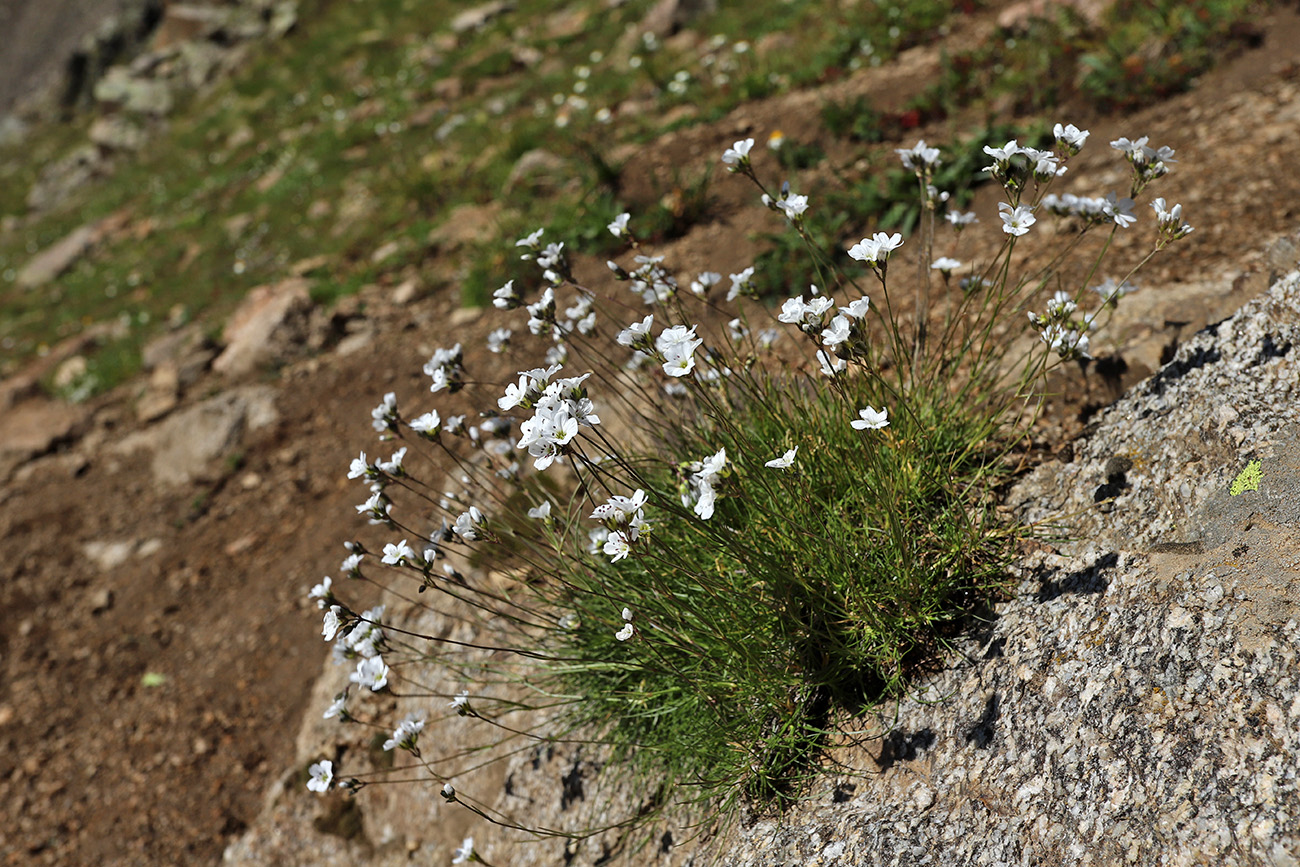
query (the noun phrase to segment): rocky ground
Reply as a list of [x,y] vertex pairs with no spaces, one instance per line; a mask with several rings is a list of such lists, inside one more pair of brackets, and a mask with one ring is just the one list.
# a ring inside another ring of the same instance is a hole
[[[321,575],[335,571],[355,512],[356,486],[345,479],[347,461],[370,440],[369,411],[386,390],[414,398],[428,391],[418,367],[434,347],[455,341],[480,348],[496,314],[457,310],[455,299],[375,287],[329,311],[314,308],[290,283],[266,292],[244,324],[216,343],[203,327],[180,328],[152,347],[149,379],[76,406],[49,402],[34,387],[43,374],[80,351],[75,341],[0,386],[0,540],[0,607],[6,614],[0,642],[0,859],[11,864],[212,864],[234,836],[255,821],[270,785],[298,771],[294,742],[324,656],[317,613],[304,594]],[[1123,184],[1104,140],[1144,134],[1178,149],[1179,164],[1159,193],[1182,203],[1196,231],[1186,244],[1149,267],[1114,332],[1127,367],[1119,382],[1127,386],[1155,370],[1176,343],[1205,324],[1224,318],[1267,286],[1270,274],[1294,268],[1300,155],[1300,72],[1292,48],[1300,39],[1300,14],[1284,10],[1261,22],[1263,44],[1206,76],[1191,92],[1125,117],[1096,117],[1081,105],[1069,120],[1092,128],[1094,146],[1071,173],[1089,180],[1078,192]],[[717,123],[676,132],[647,150],[629,172],[711,161],[737,137],[816,119],[814,95],[795,94],[743,107]],[[739,268],[755,223],[732,214],[750,191],[722,186],[717,216],[665,250],[673,261]],[[1080,428],[1081,405],[1109,400],[1108,386],[1095,380],[1086,393],[1054,406],[1058,439]],[[927,46],[906,55],[901,68],[932,73],[936,50]],[[939,128],[918,134],[942,139]]]

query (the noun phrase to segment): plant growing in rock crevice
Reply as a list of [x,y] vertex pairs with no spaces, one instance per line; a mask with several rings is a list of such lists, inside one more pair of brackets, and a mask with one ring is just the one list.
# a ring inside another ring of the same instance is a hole
[[[1128,193],[1089,199],[1050,191],[1089,133],[1057,124],[1050,151],[1008,143],[983,148],[1006,199],[999,207],[1000,248],[977,268],[954,259],[977,217],[945,208],[950,198],[933,184],[941,153],[923,142],[898,154],[915,179],[922,219],[910,243],[920,252],[914,270],[903,263],[903,235],[879,232],[847,248],[857,272],[841,269],[807,231],[808,197],[764,186],[751,159],[752,139],[737,143],[722,156],[726,168],[756,184],[763,204],[786,218],[822,275],[822,287],[784,301],[776,316],[743,298],[754,293],[752,268],[729,276],[699,271],[688,286],[637,241],[626,213],[607,227],[629,245],[627,261],[608,263],[630,294],[604,297],[580,282],[561,243],[544,243],[541,229],[515,243],[542,276],[535,294],[509,282],[494,293],[495,307],[526,313],[531,346],[551,342],[510,384],[476,382],[459,345],[437,351],[424,367],[434,393],[479,414],[405,413],[392,393],[371,414],[382,441],[403,444],[382,460],[360,453],[348,474],[371,488],[358,512],[383,529],[384,544],[353,542],[342,571],[409,602],[441,611],[457,629],[422,635],[386,618],[384,607],[354,611],[330,578],[313,589],[338,659],[354,663],[356,695],[341,694],[325,715],[391,732],[384,748],[411,754],[401,773],[444,784],[444,797],[504,826],[573,837],[636,822],[683,803],[786,802],[818,768],[817,755],[864,709],[904,688],[912,663],[942,641],[942,631],[999,582],[1015,541],[1028,530],[998,520],[994,491],[1009,472],[1006,457],[1036,413],[1044,372],[1088,355],[1090,337],[1130,284],[1103,282],[1099,308],[1081,310],[1110,238],[1134,224],[1133,198],[1168,170],[1174,151],[1123,138],[1112,143],[1134,168]],[[649,792],[632,816],[594,818],[587,827],[549,828],[474,797],[472,769],[536,744],[586,744]],[[423,747],[430,701],[484,733],[461,752],[428,756]],[[1022,274],[1017,249],[1050,213],[1080,229],[1031,272]],[[1083,285],[1040,298],[1083,238],[1107,232]],[[1188,233],[1180,208],[1155,199],[1156,251]],[[393,728],[367,710],[366,693],[386,690],[416,709]],[[349,768],[343,785],[355,791],[398,772]],[[329,788],[335,770],[313,765],[311,788]],[[492,332],[489,348],[506,352],[515,336],[505,328]],[[1009,341],[1028,319],[1039,340]],[[429,686],[424,672],[432,670],[455,691]],[[898,284],[912,290],[908,314]]]

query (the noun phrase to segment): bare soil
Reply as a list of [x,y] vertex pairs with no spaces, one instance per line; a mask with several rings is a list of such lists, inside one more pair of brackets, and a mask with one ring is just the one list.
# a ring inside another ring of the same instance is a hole
[[[413,404],[428,392],[420,365],[434,347],[458,341],[475,348],[500,321],[493,313],[456,315],[454,298],[433,296],[401,306],[377,289],[366,296],[365,318],[377,335],[361,353],[322,353],[263,378],[277,389],[278,422],[246,434],[237,451],[206,482],[167,488],[154,482],[149,452],[126,453],[114,446],[140,427],[133,410],[134,385],[95,400],[83,429],[13,473],[0,492],[0,665],[0,862],[11,864],[172,864],[217,862],[225,843],[256,816],[268,784],[291,768],[294,740],[312,684],[328,651],[305,591],[323,575],[336,572],[358,499],[356,484],[345,479],[347,461],[370,442],[369,411],[386,390]],[[1207,75],[1192,91],[1126,117],[1098,117],[1082,105],[1060,119],[1093,129],[1089,146],[1070,174],[1118,187],[1126,181],[1103,176],[1116,161],[1104,142],[1126,134],[1177,147],[1179,163],[1157,194],[1182,203],[1196,230],[1187,242],[1146,269],[1142,281],[1153,294],[1227,274],[1239,276],[1232,290],[1185,305],[1143,337],[1176,340],[1179,333],[1225,316],[1267,284],[1269,242],[1296,229],[1300,181],[1300,79],[1293,46],[1300,44],[1300,14],[1283,10],[1261,23],[1264,44]],[[735,138],[779,128],[815,134],[821,94],[805,92],[744,106],[719,123],[675,132],[629,163],[629,172],[669,174],[673,166],[707,165]],[[722,271],[742,268],[756,249],[750,235],[768,219],[739,180],[717,182],[713,217],[670,247],[670,261]],[[912,87],[918,90],[935,68],[936,46],[909,54]],[[1081,401],[1077,396],[1056,409],[1061,437],[1080,427]],[[96,543],[126,542],[126,561],[104,568],[93,555]],[[830,88],[882,88],[887,73],[865,73]],[[898,146],[946,138],[947,129],[921,129]],[[199,400],[226,386],[212,373],[190,398]],[[1125,386],[1151,370],[1136,363],[1120,376]],[[1130,259],[1139,254],[1136,237],[1116,250]],[[492,358],[476,348],[470,364]]]

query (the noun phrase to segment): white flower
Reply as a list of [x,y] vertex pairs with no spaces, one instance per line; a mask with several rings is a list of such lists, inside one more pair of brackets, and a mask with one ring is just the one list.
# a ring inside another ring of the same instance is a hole
[[597,507],[590,516],[593,520],[597,520],[617,526],[625,526],[630,524],[634,518],[640,516],[647,499],[646,491],[638,488],[631,497],[626,497],[617,495],[611,496],[607,502]]
[[541,236],[544,234],[544,228],[540,228],[524,238],[520,239],[515,242],[515,246],[520,247],[525,247],[535,249],[539,245]]
[[887,260],[889,253],[901,246],[903,242],[901,234],[895,233],[891,236],[883,232],[876,232],[871,239],[864,238],[858,243],[847,249],[850,257],[876,267]]
[[945,219],[958,231],[968,225],[974,224],[979,222],[978,218],[975,212],[949,212],[945,215]]
[[372,426],[378,433],[389,429],[396,418],[396,396],[394,392],[385,393],[382,403],[372,411]]
[[333,595],[331,589],[332,580],[330,576],[325,576],[322,581],[313,587],[309,593],[309,598],[316,599],[318,608],[323,609],[333,600]]
[[696,295],[703,296],[707,294],[710,289],[721,281],[722,277],[720,273],[707,271],[700,273],[696,280],[692,281],[689,288]]
[[345,704],[348,697],[346,691],[339,694],[323,714],[323,719],[330,719],[341,714],[344,720],[348,719],[349,715],[346,710]]
[[449,707],[459,712],[468,706],[469,693],[468,688],[458,693],[448,704]]
[[448,801],[451,802],[456,800],[456,793],[454,787],[449,783],[445,783],[441,791],[442,796]]
[[1108,278],[1100,284],[1090,289],[1100,296],[1104,304],[1113,304],[1121,297],[1136,291],[1137,287],[1126,281],[1119,284],[1112,278]]
[[309,780],[307,784],[307,789],[320,793],[326,792],[332,784],[333,777],[332,762],[327,760],[312,764],[309,768]]
[[607,227],[610,232],[616,237],[621,237],[627,233],[627,227],[630,217],[630,213],[624,212],[616,217]]
[[693,510],[697,516],[704,520],[710,520],[714,513],[716,500],[716,493],[709,478],[697,478],[696,482],[698,489],[698,497]]
[[483,514],[477,507],[471,506],[469,510],[458,516],[452,530],[466,541],[476,541],[479,537],[479,532],[482,528]]
[[387,685],[390,668],[384,663],[381,656],[376,656],[364,658],[359,662],[356,669],[350,676],[350,681],[366,687],[377,693]]
[[862,320],[865,317],[869,309],[870,299],[864,296],[852,302],[846,307],[840,307],[839,309],[844,315],[854,319]]
[[513,309],[519,306],[522,300],[518,293],[513,289],[513,280],[509,280],[505,285],[498,289],[493,294],[493,306],[499,309]]
[[540,505],[528,510],[527,515],[529,518],[546,521],[550,518],[552,505],[550,501],[545,501]]
[[342,624],[339,615],[342,609],[339,605],[331,605],[329,609],[324,615],[322,633],[325,641],[333,641],[339,629]]
[[619,641],[624,642],[631,638],[635,632],[635,628],[632,623],[627,623],[615,633],[615,638]]
[[439,413],[435,410],[424,414],[415,419],[410,422],[411,429],[428,438],[436,437],[441,425],[442,421]]
[[[730,274],[729,277],[731,282],[726,299],[730,301],[734,300],[745,291],[752,289],[752,278],[754,274],[754,268],[750,266],[737,273]],[[701,275],[701,280],[704,276],[705,275]]]
[[1057,123],[1053,129],[1054,136],[1058,145],[1063,148],[1067,155],[1072,156],[1080,152],[1090,133],[1086,130],[1080,130],[1072,124],[1064,125]]
[[1011,158],[1024,152],[1015,139],[1008,141],[1002,148],[995,148],[991,146],[984,146],[983,151],[994,159],[996,164],[1004,166],[1008,164]]
[[1182,211],[1181,204],[1176,204],[1166,210],[1166,201],[1162,196],[1154,200],[1151,204],[1156,213],[1160,233],[1163,239],[1169,241],[1178,240],[1193,231],[1193,227],[1182,222]]
[[823,344],[832,348],[836,347],[848,341],[851,335],[852,323],[846,316],[841,314],[835,316],[831,321],[829,327],[823,330],[821,335]]
[[1058,324],[1051,324],[1042,331],[1040,336],[1044,342],[1064,360],[1075,358],[1088,358],[1089,342],[1088,336],[1081,332],[1066,328]]
[[940,153],[939,148],[927,147],[925,140],[921,140],[911,149],[895,149],[896,153],[900,158],[905,168],[909,170],[920,171],[937,166],[940,162]]
[[381,562],[390,565],[399,565],[412,563],[416,558],[415,551],[408,544],[404,538],[398,544],[387,543],[384,547],[384,555]]
[[627,607],[623,607],[621,614],[623,621],[631,622],[634,618],[633,612]]
[[739,167],[749,164],[749,155],[754,143],[754,138],[747,139],[735,142],[732,147],[725,150],[721,160],[728,166],[730,171],[737,171]]
[[400,722],[398,727],[393,733],[392,737],[385,741],[382,746],[383,750],[388,751],[398,748],[410,751],[415,751],[419,735],[425,724],[425,718],[422,713],[414,712],[409,714]]
[[611,562],[617,562],[627,557],[631,549],[627,536],[622,531],[611,531],[603,546],[603,552],[611,558]]
[[[474,842],[472,837],[468,837],[463,840],[461,847],[456,849],[454,853],[453,864],[462,864],[473,860],[474,854]],[[446,794],[446,788],[450,788],[449,784],[444,790],[444,794]]]
[[1003,222],[1003,231],[1008,234],[1019,237],[1027,233],[1029,229],[1037,220],[1029,206],[1020,205],[1013,208],[1009,203],[999,203],[1000,216]]
[[820,366],[820,370],[822,374],[829,377],[833,377],[844,371],[847,367],[846,361],[828,353],[823,350],[817,350],[816,357]]
[[1134,201],[1130,198],[1119,198],[1112,192],[1107,194],[1103,207],[1103,213],[1113,220],[1115,224],[1122,228],[1126,228],[1136,222],[1136,218],[1132,212]]
[[860,419],[851,421],[851,426],[858,430],[874,429],[873,430],[881,429],[889,425],[888,416],[888,410],[884,408],[877,410],[869,406],[859,411]]
[[508,347],[513,333],[510,329],[499,328],[490,332],[487,341],[487,348],[495,354],[499,354],[505,351]]
[[808,198],[804,195],[793,195],[784,200],[776,201],[775,206],[781,210],[785,215],[789,219],[793,222],[800,220],[808,207]]
[[354,458],[351,462],[349,472],[347,478],[352,479],[357,478],[368,477],[371,473],[371,468],[368,462],[366,454],[362,450],[358,458]]
[[792,466],[799,447],[795,447],[787,451],[780,457],[770,460],[765,463],[766,468],[785,469]]
[[616,339],[619,344],[630,347],[649,346],[649,332],[653,323],[653,314],[649,314],[639,323],[635,323],[623,330],[617,335]]
[[408,451],[408,447],[402,447],[396,452],[386,461],[381,461],[376,463],[376,467],[380,472],[391,475],[402,475],[402,465],[405,455]]
[[963,265],[961,261],[948,257],[941,257],[932,263],[931,269],[940,271],[946,276]]
[[681,377],[690,373],[695,367],[694,351],[703,344],[703,339],[696,337],[695,327],[676,326],[664,330],[656,340],[655,347],[664,359],[663,368],[668,375],[675,377]]

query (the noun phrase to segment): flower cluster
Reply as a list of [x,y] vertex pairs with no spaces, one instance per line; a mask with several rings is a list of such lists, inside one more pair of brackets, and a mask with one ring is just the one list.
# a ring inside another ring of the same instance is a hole
[[606,535],[602,550],[615,562],[628,556],[633,546],[651,531],[651,527],[644,519],[643,508],[646,502],[646,492],[638,488],[631,497],[614,496],[593,511],[590,517],[605,524]]
[[904,243],[900,233],[889,234],[882,232],[876,232],[871,239],[865,238],[848,248],[848,253],[851,258],[864,262],[876,272],[883,281],[886,274],[889,254],[900,247]]
[[455,393],[463,387],[463,352],[461,344],[457,343],[449,349],[440,348],[436,350],[432,357],[423,367],[423,372],[433,379],[429,391],[436,393],[446,388],[449,393]]
[[716,487],[722,478],[729,474],[729,465],[725,447],[716,453],[702,460],[689,463],[686,468],[688,479],[682,492],[682,504],[693,509],[694,513],[702,519],[707,520],[713,517],[716,501]]
[[582,427],[595,427],[601,422],[583,384],[590,374],[551,380],[561,369],[560,364],[544,368],[537,368],[519,373],[519,383],[507,387],[505,395],[497,401],[502,413],[518,407],[533,410],[533,416],[520,424],[520,437],[516,447],[528,450],[536,469],[543,470],[564,455]]
[[[678,293],[678,275],[632,234],[632,214],[621,213],[604,227],[627,244],[630,265],[608,264],[650,310],[609,340],[597,317],[607,298],[577,280],[585,264],[537,230],[514,245],[538,272],[496,290],[494,307],[527,312],[528,330],[552,343],[502,384],[466,371],[462,345],[437,350],[424,367],[439,400],[459,391],[458,405],[404,419],[391,392],[371,414],[387,458],[360,451],[347,471],[370,491],[358,511],[389,533],[381,547],[350,543],[341,573],[399,596],[403,619],[386,621],[382,604],[357,614],[329,576],[309,590],[337,662],[355,666],[324,714],[384,733],[383,749],[409,753],[403,772],[423,768],[447,801],[503,825],[522,821],[486,810],[460,775],[530,739],[549,745],[581,728],[583,743],[609,745],[634,761],[672,760],[674,774],[753,792],[785,792],[791,771],[815,766],[828,709],[810,704],[866,680],[895,682],[901,655],[920,644],[950,600],[972,598],[1000,579],[1016,529],[1005,528],[988,492],[1009,439],[1024,435],[1012,420],[1048,369],[1089,356],[1091,335],[1132,285],[1125,278],[1094,287],[1070,286],[1054,263],[1032,279],[1015,275],[1022,243],[1049,214],[1082,221],[1080,232],[1124,230],[1137,221],[1132,197],[1056,195],[1048,192],[1090,133],[1058,123],[1050,152],[1008,143],[985,150],[1007,195],[986,233],[1001,241],[993,257],[937,255],[936,234],[955,235],[979,223],[974,213],[944,212],[952,198],[931,183],[942,154],[922,141],[896,153],[917,178],[923,228],[908,241],[916,253],[915,304],[900,303],[889,265],[904,245],[903,233],[875,232],[846,248],[877,280],[863,291],[864,267],[839,270],[830,255],[817,259],[819,287],[784,301],[774,319],[803,335],[766,354],[781,332],[754,303],[754,267],[725,272],[692,268],[689,292]],[[814,204],[785,185],[775,199],[757,178],[747,138],[724,152],[723,165],[753,182],[801,240],[813,245]],[[381,717],[394,702],[448,698],[446,715],[489,735],[425,760],[434,738],[424,711]],[[1144,138],[1123,148],[1140,182],[1165,172],[1173,151],[1147,148]],[[1011,360],[1005,325],[1023,328],[1029,310],[1032,339],[1017,386],[1003,390]],[[1153,201],[1161,247],[1188,234],[1181,206]],[[453,625],[422,635],[408,611],[433,610]],[[326,792],[334,782],[332,763],[310,767],[309,789]],[[509,327],[486,335],[490,352],[516,350]],[[456,863],[483,862],[467,838]],[[1038,300],[1040,286],[1067,287]],[[445,663],[449,675],[421,670]],[[364,773],[342,785],[366,786]],[[739,705],[743,714],[710,712]]]

